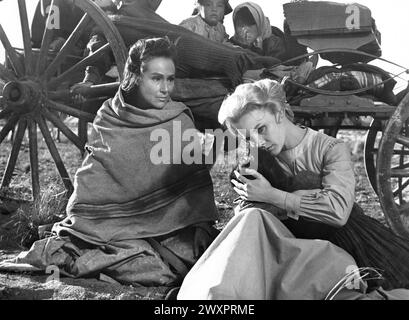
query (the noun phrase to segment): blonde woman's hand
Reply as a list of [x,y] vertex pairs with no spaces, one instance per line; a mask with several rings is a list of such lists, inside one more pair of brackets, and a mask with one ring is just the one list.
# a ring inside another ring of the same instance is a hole
[[[246,201],[261,202],[268,203],[271,196],[272,190],[273,188],[266,178],[265,178],[259,173],[256,170],[243,168],[238,173],[237,169],[234,173],[237,180],[230,180],[234,186],[235,192],[239,195],[241,199]],[[248,179],[243,175],[252,176],[255,180]]]

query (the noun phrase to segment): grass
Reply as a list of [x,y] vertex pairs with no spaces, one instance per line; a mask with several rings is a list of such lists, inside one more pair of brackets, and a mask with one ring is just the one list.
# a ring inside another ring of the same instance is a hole
[[[28,139],[25,138],[20,150],[19,156],[9,189],[3,189],[0,194],[0,204],[2,203],[1,199],[8,198],[23,200],[18,204],[22,203],[19,209],[9,216],[0,215],[0,249],[20,247],[18,248],[25,248],[30,247],[33,242],[38,239],[38,226],[54,223],[61,220],[65,214],[65,210],[67,199],[63,185],[51,156],[41,135],[39,135],[38,146],[38,152],[40,161],[39,166],[40,175],[41,197],[34,202],[31,201],[31,169],[29,163],[29,154]],[[73,178],[82,161],[80,153],[77,148],[64,137],[61,142],[56,142],[57,148],[71,178]],[[3,174],[11,149],[11,143],[6,140],[0,146],[0,175]],[[75,123],[70,124],[71,118],[65,122],[70,126],[72,130],[75,130]]]
[[29,248],[35,241],[39,240],[39,235],[38,231],[40,226],[49,225],[60,221],[64,218],[68,199],[65,191],[61,185],[57,181],[48,185],[42,193],[40,197],[33,202],[25,204],[18,208],[15,214],[13,214],[8,222],[2,226],[3,232],[1,241],[12,242],[24,248]]

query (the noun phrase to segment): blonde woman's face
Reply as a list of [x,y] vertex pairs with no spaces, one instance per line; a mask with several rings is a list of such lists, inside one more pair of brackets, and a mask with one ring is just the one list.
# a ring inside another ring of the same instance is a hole
[[202,17],[209,25],[213,26],[217,25],[218,22],[222,22],[224,18],[225,8],[225,0],[204,0],[201,5],[200,8],[200,12]]
[[275,115],[267,109],[256,109],[245,114],[233,125],[238,129],[240,134],[246,133],[246,138],[249,139],[258,146],[266,150],[274,156],[278,155],[283,149],[285,141],[285,129],[283,125],[283,114],[281,111]]

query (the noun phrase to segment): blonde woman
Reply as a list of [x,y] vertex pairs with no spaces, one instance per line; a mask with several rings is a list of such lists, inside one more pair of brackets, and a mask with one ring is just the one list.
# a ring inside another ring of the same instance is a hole
[[[269,162],[264,160],[258,170],[242,168],[235,171],[235,177],[232,181],[234,188],[241,200],[253,206],[238,208],[236,215],[212,244],[188,275],[178,296],[184,300],[190,295],[200,299],[324,299],[337,282],[355,266],[374,268],[372,276],[384,276],[384,283],[370,282],[371,298],[380,298],[378,288],[391,289],[408,286],[409,247],[406,239],[399,238],[375,220],[365,216],[355,202],[355,177],[348,147],[343,142],[310,129],[293,124],[282,86],[271,80],[263,80],[250,84],[240,85],[224,102],[219,113],[219,121],[230,129],[234,134],[243,136],[261,148],[270,158]],[[362,298],[358,291],[347,290],[342,293],[343,298]],[[268,165],[275,168],[273,174],[268,174]],[[282,176],[289,183],[280,183]],[[257,171],[266,172],[265,177]],[[407,291],[402,291],[407,298]]]

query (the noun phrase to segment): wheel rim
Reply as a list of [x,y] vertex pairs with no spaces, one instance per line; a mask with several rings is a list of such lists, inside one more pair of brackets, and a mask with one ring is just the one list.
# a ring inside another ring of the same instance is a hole
[[[25,0],[18,0],[18,7],[22,29],[24,49],[22,59],[12,46],[0,23],[0,40],[5,48],[6,56],[10,69],[0,65],[0,78],[6,83],[4,87],[0,105],[0,118],[5,124],[0,130],[0,149],[8,133],[17,129],[5,170],[0,173],[1,182],[0,189],[8,188],[11,182],[26,131],[28,136],[29,158],[31,169],[31,188],[33,199],[39,198],[40,194],[38,139],[38,134],[41,133],[64,185],[69,194],[73,189],[72,182],[50,133],[47,122],[51,123],[65,135],[78,149],[83,150],[85,142],[81,135],[73,132],[60,118],[57,113],[63,113],[77,118],[80,123],[92,122],[95,115],[82,110],[67,100],[67,91],[62,92],[58,90],[62,83],[84,68],[90,60],[95,59],[111,49],[120,75],[122,75],[126,59],[127,50],[120,34],[102,10],[90,0],[74,1],[74,5],[82,10],[84,14],[77,26],[53,60],[48,64],[49,48],[53,34],[53,28],[45,28],[40,50],[36,58],[31,46],[30,31]],[[90,23],[95,23],[103,33],[108,43],[91,56],[81,60],[62,74],[57,74],[59,67],[66,62],[76,43]],[[61,0],[52,0],[51,6],[58,6]],[[51,9],[46,20],[51,19]]]
[[379,149],[377,163],[376,173],[379,197],[382,208],[389,224],[395,232],[404,236],[409,236],[409,128],[408,124],[409,110],[409,93],[402,101],[394,114],[389,121],[382,138]]
[[374,119],[371,123],[370,127],[367,133],[364,150],[364,156],[365,168],[367,175],[369,181],[375,193],[378,194],[377,184],[376,177],[376,166],[377,156],[379,149],[379,145],[382,134],[382,120]]

